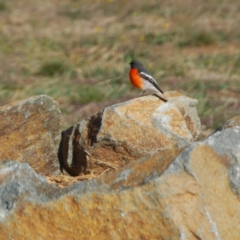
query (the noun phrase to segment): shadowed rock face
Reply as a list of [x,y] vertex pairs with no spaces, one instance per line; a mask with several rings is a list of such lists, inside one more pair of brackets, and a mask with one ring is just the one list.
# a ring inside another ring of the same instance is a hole
[[9,159],[12,160],[16,160],[22,162],[26,162],[38,173],[46,175],[59,173],[57,154],[57,150],[60,138],[60,120],[61,114],[58,105],[58,103],[51,98],[45,95],[40,95],[42,96],[33,97],[23,101],[14,103],[0,107],[0,133],[1,131],[0,140],[0,161]]
[[151,157],[133,162],[123,168],[105,175],[98,179],[78,183],[64,189],[59,189],[53,185],[49,185],[43,177],[37,174],[26,164],[15,162],[2,162],[0,166],[0,223],[1,239],[122,239],[229,239],[238,240],[240,235],[240,229],[235,226],[240,226],[240,204],[239,200],[240,186],[240,146],[240,128],[233,128],[216,133],[202,142],[193,143],[179,155],[180,150],[166,150]]
[[[114,169],[125,166],[126,164],[155,154],[160,151],[175,148],[183,148],[187,146],[197,138],[200,132],[200,121],[196,110],[197,100],[192,99],[175,92],[168,92],[164,94],[168,99],[167,103],[154,96],[141,97],[133,100],[108,107],[95,115],[73,126],[62,133],[62,138],[59,150],[59,157],[61,168],[66,170],[69,174],[75,176],[90,169],[95,171],[98,174],[109,167]],[[90,157],[87,153],[90,153]]]

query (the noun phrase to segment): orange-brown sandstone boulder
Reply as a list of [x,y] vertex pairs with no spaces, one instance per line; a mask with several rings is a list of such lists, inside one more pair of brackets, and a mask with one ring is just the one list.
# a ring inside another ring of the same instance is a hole
[[240,200],[239,196],[240,190],[240,128],[236,127],[216,133],[204,141],[192,144],[179,155],[179,150],[165,150],[152,157],[133,162],[123,168],[105,175],[98,179],[77,183],[73,186],[61,189],[49,184],[42,176],[36,174],[28,165],[17,162],[2,162],[0,166],[0,239],[6,240],[15,239],[21,240],[36,239],[42,240],[49,239],[67,239],[71,240],[78,239],[155,239],[164,240],[168,239],[177,240],[184,239],[188,240],[201,239],[213,240],[220,239],[238,240],[240,235]]
[[183,148],[187,146],[197,138],[200,132],[200,121],[196,110],[197,100],[192,99],[177,92],[166,92],[165,95],[168,99],[166,103],[155,96],[149,96],[137,98],[126,102],[117,104],[106,108],[102,111],[91,117],[73,126],[62,133],[62,139],[59,154],[61,169],[65,169],[70,175],[77,175],[90,169],[97,173],[104,171],[108,168],[112,169],[116,169],[136,160],[154,155],[158,152],[168,149],[177,148]]
[[27,162],[37,173],[46,174],[55,174],[59,172],[59,166],[57,156],[57,151],[60,138],[60,120],[61,114],[58,105],[58,103],[51,98],[45,95],[33,97],[20,102],[15,102],[11,104],[0,107],[0,161],[5,160],[16,160],[22,162]]

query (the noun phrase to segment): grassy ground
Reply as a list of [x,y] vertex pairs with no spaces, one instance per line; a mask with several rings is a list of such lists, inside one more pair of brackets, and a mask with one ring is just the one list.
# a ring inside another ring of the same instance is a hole
[[14,100],[20,100],[38,94],[47,94],[58,101],[63,115],[63,129],[92,114],[106,106],[138,96],[140,93],[131,86],[128,79],[129,62],[131,58],[137,58],[144,63],[165,91],[176,90],[199,100],[198,110],[205,131],[214,129],[233,116],[239,115],[240,101],[240,2],[236,0],[210,0],[206,1],[180,0],[167,0],[163,1],[153,0],[120,0],[78,0],[12,0],[6,1],[0,0],[0,105],[5,104]]

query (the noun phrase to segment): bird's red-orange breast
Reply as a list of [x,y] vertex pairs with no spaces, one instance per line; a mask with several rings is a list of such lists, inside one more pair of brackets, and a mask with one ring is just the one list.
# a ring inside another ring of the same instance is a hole
[[132,84],[136,87],[142,89],[143,87],[143,81],[141,77],[140,77],[137,69],[133,68],[131,68],[129,74],[130,79]]

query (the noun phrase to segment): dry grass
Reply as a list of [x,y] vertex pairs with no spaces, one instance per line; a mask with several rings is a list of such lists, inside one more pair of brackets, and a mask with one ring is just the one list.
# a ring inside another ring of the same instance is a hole
[[46,176],[47,181],[52,184],[56,185],[57,187],[62,188],[70,186],[79,181],[92,180],[90,179],[96,178],[96,176],[91,174],[88,174],[86,175],[74,177],[66,175],[50,176]]
[[[101,174],[97,175],[92,172],[88,174],[84,174],[76,177],[74,177],[67,175],[50,176],[46,176],[47,181],[52,184],[56,185],[57,187],[62,188],[70,186],[80,181],[84,181],[93,179],[98,178],[99,178],[114,168],[110,167],[102,171]],[[116,170],[116,169],[117,168],[113,169]]]
[[128,1],[106,0],[87,1],[61,0],[13,0],[0,2],[0,100],[2,104],[40,94],[46,94],[51,96],[59,102],[63,115],[63,129],[106,106],[121,101],[138,96],[139,92],[133,89],[130,85],[128,79],[129,60],[134,57],[142,60],[165,91],[174,90],[180,91],[199,100],[198,110],[205,129],[215,128],[233,116],[239,114],[238,110],[240,106],[239,96],[240,92],[240,30],[239,26],[240,16],[240,2],[236,0],[217,0],[201,1],[181,0],[177,1],[169,0],[161,1],[153,0],[149,1],[139,0]]

